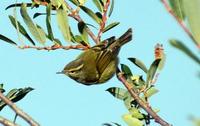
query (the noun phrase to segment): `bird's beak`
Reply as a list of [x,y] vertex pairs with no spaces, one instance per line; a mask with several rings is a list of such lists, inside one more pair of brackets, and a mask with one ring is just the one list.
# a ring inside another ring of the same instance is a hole
[[62,72],[56,72],[56,74],[64,74],[64,71],[60,71]]

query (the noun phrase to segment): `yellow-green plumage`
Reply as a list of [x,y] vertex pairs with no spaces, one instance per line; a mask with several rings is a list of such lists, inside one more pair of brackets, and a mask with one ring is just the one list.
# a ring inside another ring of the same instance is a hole
[[78,58],[66,65],[63,71],[61,72],[78,82],[86,85],[90,85],[103,83],[109,80],[115,74],[118,63],[118,58],[117,56],[119,52],[121,46],[128,42],[132,39],[132,29],[130,29],[125,33],[120,37],[121,38],[115,40],[115,39],[116,38],[112,37],[107,40],[109,44],[105,44],[104,42],[97,45],[83,52]]

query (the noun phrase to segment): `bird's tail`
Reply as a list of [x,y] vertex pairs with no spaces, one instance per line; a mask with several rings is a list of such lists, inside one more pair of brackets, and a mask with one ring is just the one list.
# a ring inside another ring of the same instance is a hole
[[123,35],[113,42],[109,44],[109,48],[113,50],[113,51],[117,50],[116,51],[120,49],[120,47],[132,40],[132,28],[129,28]]

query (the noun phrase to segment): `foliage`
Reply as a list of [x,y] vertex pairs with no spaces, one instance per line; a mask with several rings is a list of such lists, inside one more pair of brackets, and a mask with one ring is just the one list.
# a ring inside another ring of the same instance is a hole
[[[30,87],[25,87],[27,88],[16,88],[12,89],[5,95],[9,100],[13,102],[17,102],[24,98],[27,94],[33,90],[34,90],[34,89]],[[0,111],[6,106],[6,102],[5,104],[1,99],[0,101]],[[0,85],[0,91],[1,93],[5,93],[6,90],[2,87],[5,85],[1,84]]]
[[[190,37],[198,48],[199,50],[200,48],[200,22],[200,8],[199,3],[200,5],[200,0],[194,0],[190,1],[186,0],[168,0],[169,3],[172,11],[172,13],[176,18],[179,23]],[[194,49],[192,50],[187,47],[184,43],[179,40],[171,39],[170,42],[171,45],[176,48],[183,52],[200,65],[200,57],[198,56],[194,53],[192,53],[196,51]]]
[[[147,68],[142,61],[136,58],[128,58],[131,62],[143,71],[145,75],[146,73],[146,80],[144,80],[142,75],[136,75],[132,73],[130,67],[124,64],[121,64],[121,69],[125,76],[127,80],[131,85],[132,89],[133,90],[139,94],[137,95],[149,105],[148,101],[151,96],[155,95],[158,91],[158,89],[156,89],[154,84],[158,76],[159,71],[160,71],[163,66],[163,63],[165,59],[165,55],[163,51],[162,45],[157,44],[155,50],[155,59],[152,63],[148,70]],[[129,112],[129,113],[126,114],[122,116],[123,120],[127,123],[128,126],[141,126],[150,124],[150,120],[153,119],[148,113],[144,112],[140,106],[135,99],[134,100],[127,89],[125,89],[117,87],[112,87],[106,90],[113,95],[116,98],[123,101],[125,105]],[[156,112],[160,111],[157,109],[152,109]]]
[[[80,44],[84,46],[89,44],[88,36],[88,32],[87,31],[89,27],[102,27],[101,31],[98,31],[104,33],[119,25],[119,22],[114,22],[104,26],[102,26],[102,22],[104,22],[105,11],[106,1],[104,0],[93,0],[94,5],[99,10],[96,12],[83,5],[87,1],[69,0],[69,1],[76,6],[77,6],[77,10],[72,10],[67,3],[61,0],[57,1],[51,0],[53,1],[45,0],[32,0],[32,3],[17,3],[9,5],[6,9],[6,10],[12,8],[20,7],[20,13],[25,24],[28,28],[28,31],[32,34],[30,35],[22,24],[15,16],[9,15],[9,20],[10,18],[11,23],[18,32],[16,33],[19,33],[23,35],[26,39],[30,41],[31,44],[35,46],[39,43],[45,46],[46,46],[46,41],[47,39],[51,41],[53,46],[57,45],[60,46],[64,45],[66,43],[61,43],[60,38],[59,39],[54,36],[57,36],[53,34],[53,30],[51,24],[51,15],[56,16],[58,26],[62,34],[65,41],[74,43],[75,44]],[[84,12],[95,21],[97,26],[85,22],[81,19],[80,18],[78,14],[80,9]],[[46,28],[45,28],[43,28],[33,20],[35,18],[42,15],[46,15]],[[31,9],[38,8],[41,6],[45,6],[46,8],[46,12],[42,12],[42,13],[37,12],[33,15],[32,19],[27,10]],[[74,34],[74,32],[69,24],[70,21],[71,23],[71,18],[78,20],[77,25],[80,34]],[[3,35],[0,35],[0,39],[11,44],[18,45],[13,40]],[[111,16],[114,6],[114,0],[112,0],[111,6],[109,12],[106,16],[108,17]],[[35,43],[34,41],[35,39],[38,43]],[[46,29],[47,33],[46,34],[45,30]],[[101,38],[99,38],[100,40],[101,42]],[[30,37],[32,36],[33,38]]]

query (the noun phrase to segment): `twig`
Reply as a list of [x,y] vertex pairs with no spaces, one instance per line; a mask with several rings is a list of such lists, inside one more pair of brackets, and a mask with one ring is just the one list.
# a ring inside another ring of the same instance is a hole
[[132,85],[128,83],[122,73],[118,73],[117,76],[118,78],[124,85],[128,90],[131,95],[137,102],[140,106],[142,108],[150,115],[155,119],[155,123],[156,122],[163,126],[173,126],[171,125],[164,120],[155,113],[150,106],[143,101],[134,90],[133,91],[130,85]]
[[[27,114],[24,112],[13,103],[0,92],[0,99],[2,99],[2,101],[6,103],[14,112],[22,118],[28,123],[32,126],[39,126],[39,124],[35,121]],[[12,125],[10,126],[14,126],[16,125]]]
[[[73,9],[65,0],[65,3],[66,7],[70,10],[71,14],[68,15],[73,18],[79,22],[84,22],[82,18],[81,18],[79,14],[75,13],[73,13],[74,10]],[[97,45],[99,42],[97,39],[97,38],[91,30],[87,27],[86,26],[86,30],[89,35],[93,40]]]
[[104,6],[102,17],[102,21],[100,25],[100,28],[98,33],[97,40],[100,41],[101,37],[102,34],[105,27],[105,26],[107,19],[107,12],[110,4],[110,0],[107,0],[106,4]]
[[0,123],[4,125],[5,126],[18,126],[18,125],[7,119],[1,116],[0,117]]
[[196,45],[197,45],[197,46],[200,50],[200,45],[197,44],[198,43],[195,39],[190,31],[182,20],[178,18],[171,8],[168,4],[169,3],[165,0],[161,0],[161,1],[165,7],[166,9],[169,13],[170,14],[173,16],[181,27],[186,33],[187,35],[188,33],[188,36],[192,39],[195,44]]
[[25,46],[18,46],[18,48],[23,49],[31,49],[42,50],[46,50],[50,51],[51,50],[62,49],[66,50],[73,49],[85,50],[91,47],[88,46],[78,45],[62,46],[58,45],[50,46],[43,47],[31,46],[27,45]]

